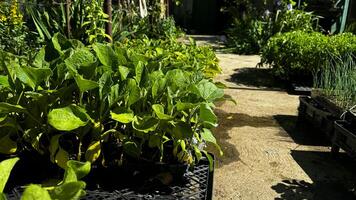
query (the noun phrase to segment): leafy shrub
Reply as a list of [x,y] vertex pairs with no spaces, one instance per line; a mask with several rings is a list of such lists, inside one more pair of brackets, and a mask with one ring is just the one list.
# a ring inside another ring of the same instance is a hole
[[324,67],[327,60],[349,53],[355,53],[356,49],[355,36],[349,33],[341,34],[329,37],[317,32],[313,32],[309,33],[301,31],[291,32],[277,35],[271,38],[263,49],[261,63],[270,65],[273,69],[275,74],[280,77],[291,80],[308,77],[308,80],[311,80],[312,75],[316,73]]
[[234,18],[232,26],[226,31],[228,37],[227,46],[234,49],[234,53],[247,54],[254,54],[259,53],[261,49],[265,46],[269,38],[276,34],[281,33],[300,30],[305,31],[309,31],[318,30],[318,17],[314,16],[312,13],[301,10],[290,10],[284,9],[278,10],[274,13],[267,11],[265,13],[254,11],[249,8],[246,16],[238,16]]
[[241,54],[254,54],[259,52],[261,48],[267,40],[269,38],[269,34],[266,30],[268,29],[268,23],[261,20],[247,19],[249,20],[242,20],[234,19],[232,27],[226,31],[228,36],[227,47],[233,48],[233,52]]
[[48,45],[41,49],[33,61],[4,52],[1,55],[1,76],[0,105],[1,119],[0,150],[1,154],[12,154],[31,149],[48,156],[50,160],[63,168],[68,160],[83,160],[111,165],[118,165],[133,160],[149,162],[177,162],[191,164],[199,160],[205,152],[204,147],[205,142],[213,143],[219,148],[210,129],[217,126],[217,118],[213,111],[213,102],[223,97],[223,91],[212,82],[211,78],[220,71],[216,58],[210,49],[176,43],[172,41],[158,41],[146,39],[129,41],[112,45],[96,43],[90,46],[85,46],[77,40],[67,40],[62,36],[57,34]]

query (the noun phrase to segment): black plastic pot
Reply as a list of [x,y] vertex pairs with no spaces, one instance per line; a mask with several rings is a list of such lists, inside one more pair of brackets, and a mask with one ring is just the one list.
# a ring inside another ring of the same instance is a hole
[[338,153],[340,148],[342,149],[351,156],[351,157],[356,158],[356,128],[351,126],[351,125],[348,121],[342,120],[337,120],[339,121],[335,121],[335,129],[334,136],[332,140],[332,153],[336,154],[337,153]]
[[300,100],[300,104],[298,110],[298,120],[299,122],[303,122],[307,121],[309,123],[315,128],[321,132],[326,134],[326,135],[330,140],[333,136],[334,130],[334,122],[337,118],[330,112],[316,101],[310,97],[308,96],[302,96],[298,99]]

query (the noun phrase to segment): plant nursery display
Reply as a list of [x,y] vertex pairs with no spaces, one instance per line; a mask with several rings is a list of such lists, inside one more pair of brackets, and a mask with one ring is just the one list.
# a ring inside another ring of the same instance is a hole
[[214,53],[207,47],[197,47],[193,41],[187,45],[170,40],[153,40],[147,39],[127,40],[120,43],[109,44],[97,43],[87,46],[76,40],[69,40],[60,34],[55,34],[51,41],[38,52],[34,59],[29,59],[6,52],[1,52],[1,100],[0,104],[1,120],[0,154],[24,156],[29,152],[43,156],[63,169],[68,169],[67,164],[69,160],[86,161],[96,166],[109,167],[140,165],[160,163],[194,165],[204,156],[213,164],[212,156],[204,150],[207,142],[213,144],[221,151],[210,129],[217,126],[217,118],[213,111],[214,106],[213,102],[224,98],[224,91],[210,79],[221,71]]

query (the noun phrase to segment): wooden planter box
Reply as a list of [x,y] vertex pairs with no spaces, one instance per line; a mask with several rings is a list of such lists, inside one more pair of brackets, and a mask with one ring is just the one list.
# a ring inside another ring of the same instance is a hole
[[334,136],[332,140],[333,145],[332,146],[332,151],[334,154],[339,152],[340,147],[341,148],[353,158],[356,158],[356,126],[352,127],[350,123],[344,120],[337,120],[339,121],[335,121],[335,129]]
[[299,122],[303,122],[307,121],[309,123],[315,128],[323,133],[325,133],[330,140],[333,136],[334,130],[334,122],[336,118],[333,113],[330,112],[318,102],[308,96],[302,96],[298,99],[300,100],[300,104],[298,110],[299,114],[298,115],[298,120]]

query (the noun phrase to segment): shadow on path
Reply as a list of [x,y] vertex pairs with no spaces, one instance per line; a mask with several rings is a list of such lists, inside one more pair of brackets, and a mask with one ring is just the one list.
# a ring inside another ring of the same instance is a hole
[[271,69],[251,67],[249,67],[245,68],[235,69],[235,73],[230,77],[232,78],[225,80],[227,81],[235,83],[235,84],[239,84],[252,87],[262,87],[275,88],[282,89],[286,88],[285,83],[281,82],[283,81],[276,80],[272,74]]
[[280,197],[275,199],[284,200],[311,199],[316,200],[351,200],[356,199],[354,191],[356,184],[356,174],[355,170],[356,166],[356,162],[350,159],[346,154],[342,154],[337,158],[333,157],[330,152],[325,152],[303,151],[292,150],[291,154],[294,159],[311,179],[313,183],[308,183],[303,180],[285,180],[271,187],[275,191],[280,194]]
[[212,147],[208,149],[215,153],[216,157],[217,165],[218,168],[222,166],[239,160],[239,153],[235,145],[230,143],[228,139],[232,139],[230,134],[239,134],[239,132],[232,133],[230,130],[237,127],[242,127],[246,126],[255,127],[274,127],[279,126],[272,117],[258,117],[252,116],[242,113],[229,113],[224,111],[220,109],[216,109],[215,112],[219,120],[219,126],[214,130],[214,134],[216,138],[218,143],[221,147],[224,153],[224,156],[218,156],[218,152]]
[[330,142],[326,139],[326,136],[321,133],[313,128],[312,126],[306,123],[300,124],[298,124],[298,118],[297,116],[287,115],[275,115],[273,118],[279,123],[277,124],[285,130],[280,133],[283,137],[285,135],[284,132],[285,131],[288,135],[288,137],[291,137],[295,143],[300,145],[317,146],[330,146]]

